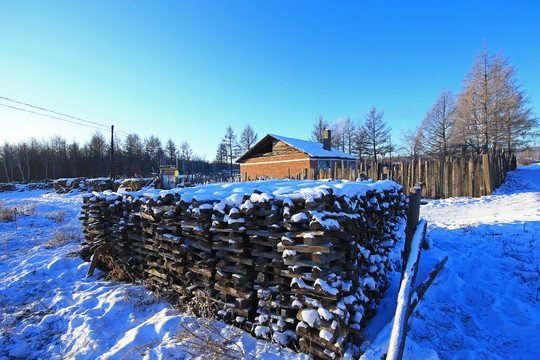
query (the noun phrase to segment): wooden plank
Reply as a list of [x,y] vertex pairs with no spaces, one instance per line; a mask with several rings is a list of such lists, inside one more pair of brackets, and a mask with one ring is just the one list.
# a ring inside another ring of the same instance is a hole
[[345,253],[342,251],[334,251],[330,253],[315,253],[311,254],[311,259],[315,264],[319,264],[320,265],[330,263],[330,262],[344,258]]
[[331,243],[326,243],[319,245],[308,245],[302,244],[289,246],[279,245],[277,247],[277,252],[283,252],[286,250],[292,250],[298,253],[308,253],[312,254],[318,252],[325,254],[328,254],[334,251],[333,244]]
[[418,225],[411,244],[411,251],[407,260],[407,265],[403,275],[398,295],[396,312],[395,316],[386,360],[393,360],[402,359],[406,339],[407,329],[407,321],[410,314],[410,306],[413,293],[413,289],[418,267],[422,245],[425,240],[427,228],[427,221],[421,220]]

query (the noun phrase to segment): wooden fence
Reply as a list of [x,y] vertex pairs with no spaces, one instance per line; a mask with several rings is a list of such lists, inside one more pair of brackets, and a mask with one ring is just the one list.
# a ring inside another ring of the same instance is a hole
[[378,162],[364,160],[359,162],[356,166],[350,167],[336,165],[333,169],[305,169],[294,178],[299,179],[340,179],[355,180],[359,178],[378,180],[390,179],[402,185],[407,194],[410,188],[421,185],[426,198],[445,198],[459,196],[466,196],[477,197],[492,194],[493,191],[504,183],[508,171],[515,170],[516,166],[515,156],[499,151],[490,151],[479,154],[462,152],[460,157],[448,157],[442,160],[420,158],[407,161],[395,162],[391,165]]

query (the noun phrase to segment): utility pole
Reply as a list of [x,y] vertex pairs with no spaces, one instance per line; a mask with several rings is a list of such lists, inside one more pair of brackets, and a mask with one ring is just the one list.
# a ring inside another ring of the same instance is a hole
[[114,180],[115,176],[114,165],[114,125],[111,125],[111,133],[110,152],[110,176],[111,180]]

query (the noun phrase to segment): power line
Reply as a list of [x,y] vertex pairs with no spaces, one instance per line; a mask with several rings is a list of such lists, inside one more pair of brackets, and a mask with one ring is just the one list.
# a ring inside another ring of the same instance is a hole
[[[13,109],[38,115],[79,125],[84,126],[98,130],[103,131],[109,131],[110,127],[107,125],[84,119],[73,116],[50,110],[15,100],[0,96],[0,100],[1,99],[7,100],[19,104],[37,109],[70,118],[75,120],[71,120],[38,112],[5,104],[0,103],[0,106],[2,106]],[[118,135],[117,136],[125,138],[128,134],[122,131],[117,131],[114,133]],[[102,128],[94,126],[94,125],[101,126]],[[125,135],[117,134],[119,133],[124,133]]]
[[88,120],[69,115],[51,110],[33,105],[15,100],[0,96],[0,99],[2,99],[22,105],[34,108],[59,115],[77,120],[95,125],[102,126],[106,128],[109,128],[109,126],[103,124]]
[[0,103],[0,106],[3,106],[9,108],[26,112],[50,118],[68,122],[83,126],[85,126],[99,130],[104,130],[104,129],[94,126],[85,124],[70,120],[57,117],[33,111],[26,109],[16,107]]

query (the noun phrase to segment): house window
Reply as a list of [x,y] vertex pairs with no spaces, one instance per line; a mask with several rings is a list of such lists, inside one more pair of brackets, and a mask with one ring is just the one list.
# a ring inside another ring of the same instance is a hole
[[321,169],[328,169],[332,167],[332,161],[330,160],[318,160],[318,168]]

